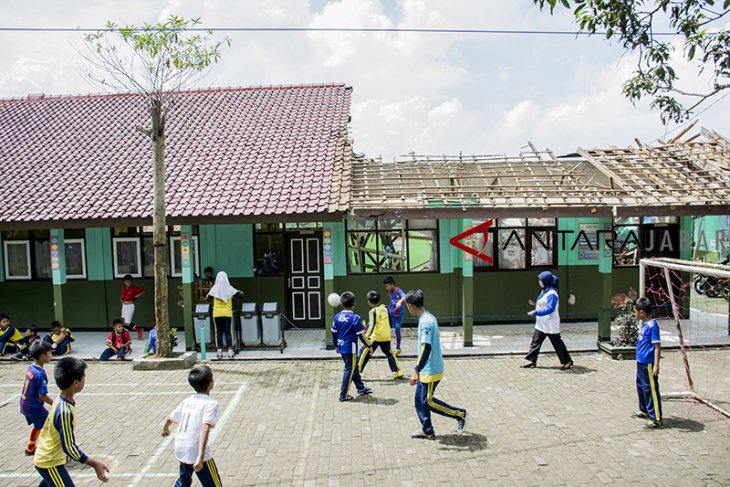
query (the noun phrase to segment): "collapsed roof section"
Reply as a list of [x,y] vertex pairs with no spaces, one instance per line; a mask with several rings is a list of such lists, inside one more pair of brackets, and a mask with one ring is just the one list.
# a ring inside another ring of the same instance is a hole
[[684,141],[677,138],[657,146],[646,145],[637,140],[636,147],[578,150],[576,154],[558,157],[548,150],[540,151],[530,144],[531,150],[515,156],[492,155],[422,156],[413,154],[399,161],[387,163],[356,157],[353,163],[351,210],[357,218],[410,218],[559,217],[653,215],[687,215],[730,214],[730,142],[715,132],[703,129],[701,133]]

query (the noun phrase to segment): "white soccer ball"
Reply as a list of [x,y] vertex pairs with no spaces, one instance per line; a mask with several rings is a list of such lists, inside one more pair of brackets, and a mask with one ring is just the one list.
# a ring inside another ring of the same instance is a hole
[[340,307],[341,305],[341,300],[339,294],[335,293],[332,293],[328,295],[327,300],[330,306],[334,308]]

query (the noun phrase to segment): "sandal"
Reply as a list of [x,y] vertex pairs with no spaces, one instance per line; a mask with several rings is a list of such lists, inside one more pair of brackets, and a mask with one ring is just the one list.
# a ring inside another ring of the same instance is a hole
[[571,361],[564,364],[561,367],[562,370],[568,370],[572,368],[574,364],[573,361]]

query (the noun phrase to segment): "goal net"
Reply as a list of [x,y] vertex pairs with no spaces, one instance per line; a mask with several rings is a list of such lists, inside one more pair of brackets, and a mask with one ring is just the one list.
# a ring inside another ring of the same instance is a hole
[[660,370],[663,398],[684,399],[701,403],[730,418],[730,272],[730,267],[726,265],[667,258],[656,258],[640,260],[640,294],[650,299],[656,308],[656,317],[662,329],[662,349],[679,349],[677,360],[666,362],[663,358]]

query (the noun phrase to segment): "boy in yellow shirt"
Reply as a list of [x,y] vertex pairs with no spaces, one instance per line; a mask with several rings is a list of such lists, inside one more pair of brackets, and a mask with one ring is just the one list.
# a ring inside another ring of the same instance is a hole
[[362,373],[370,358],[379,346],[387,358],[390,369],[394,374],[394,378],[398,378],[403,377],[404,373],[400,368],[397,359],[391,350],[390,333],[390,317],[387,309],[385,305],[380,303],[380,294],[376,291],[372,290],[367,293],[368,304],[371,308],[368,314],[368,325],[364,335],[365,340],[369,346],[361,348],[359,356],[358,367],[360,373]]
[[78,447],[75,440],[74,431],[76,424],[75,395],[84,389],[86,377],[86,364],[83,360],[73,357],[63,357],[56,365],[54,372],[54,379],[61,392],[53,402],[50,412],[39,437],[34,457],[34,464],[42,479],[38,487],[73,487],[74,483],[65,467],[67,456],[73,460],[87,465],[93,468],[99,480],[104,482],[108,480],[106,474],[109,470],[104,464],[87,456]]

